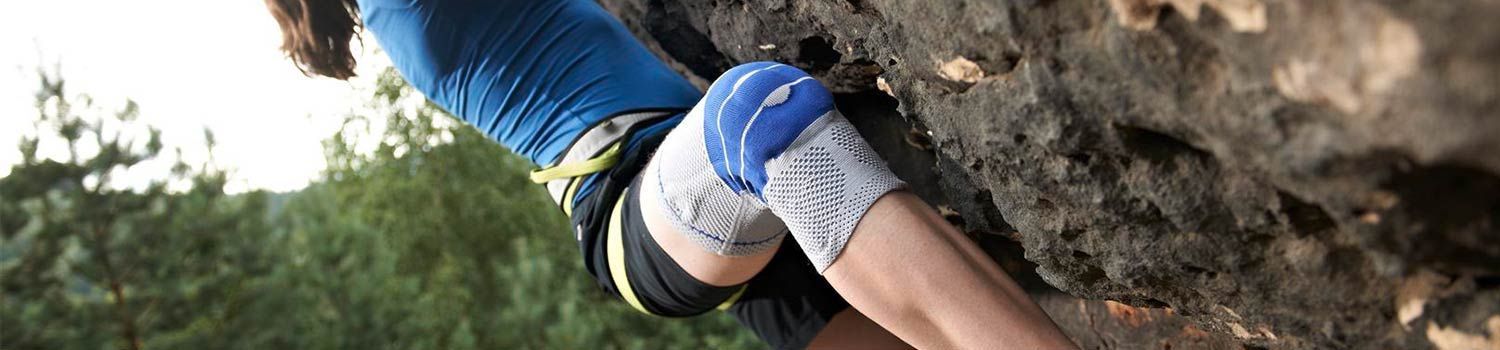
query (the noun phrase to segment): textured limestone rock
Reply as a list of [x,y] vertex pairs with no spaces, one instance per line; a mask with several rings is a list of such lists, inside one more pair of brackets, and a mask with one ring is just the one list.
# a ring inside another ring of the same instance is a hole
[[[601,0],[655,50],[701,85],[741,61],[778,60],[807,69],[840,94],[840,104],[904,177],[929,175],[913,184],[982,240],[1008,237],[1019,243],[1040,280],[1041,301],[1077,341],[1089,347],[1137,347],[1140,331],[1098,325],[1097,316],[1131,326],[1129,315],[1150,315],[1159,322],[1134,322],[1161,337],[1202,335],[1196,347],[1247,346],[1279,348],[1449,347],[1493,343],[1500,301],[1500,103],[1500,2],[1480,0],[1425,1],[1275,0],[1014,0],[1010,1],[784,0],[706,1],[668,0]],[[1086,301],[1045,292],[1049,285]]]

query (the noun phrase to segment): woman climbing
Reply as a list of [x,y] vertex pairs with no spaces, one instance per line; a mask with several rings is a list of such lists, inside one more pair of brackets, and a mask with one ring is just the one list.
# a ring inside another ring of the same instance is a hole
[[574,225],[586,266],[604,290],[648,314],[677,317],[724,309],[775,348],[1073,348],[1073,344],[997,265],[893,175],[833,105],[831,94],[817,81],[795,67],[769,62],[745,63],[722,74],[704,94],[654,57],[617,21],[595,3],[584,0],[481,1],[463,0],[266,0],[284,35],[283,50],[303,72],[345,80],[355,74],[350,41],[362,27],[371,30],[404,79],[436,104],[540,167],[531,178],[545,186]]

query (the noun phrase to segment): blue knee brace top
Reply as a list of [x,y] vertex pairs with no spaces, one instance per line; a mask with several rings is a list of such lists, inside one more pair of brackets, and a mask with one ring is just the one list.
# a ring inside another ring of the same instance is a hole
[[633,110],[665,108],[690,109],[701,95],[690,83],[656,58],[633,37],[625,27],[591,0],[359,0],[364,26],[372,31],[403,77],[429,99],[498,142],[541,166],[557,161],[566,147],[585,129],[606,117]]
[[832,94],[826,88],[800,69],[775,62],[754,62],[737,66],[724,73],[712,85],[704,98],[703,111],[703,131],[708,158],[719,178],[736,193],[750,193],[763,198],[763,190],[767,180],[765,162],[780,155],[807,127],[820,117],[834,109]]

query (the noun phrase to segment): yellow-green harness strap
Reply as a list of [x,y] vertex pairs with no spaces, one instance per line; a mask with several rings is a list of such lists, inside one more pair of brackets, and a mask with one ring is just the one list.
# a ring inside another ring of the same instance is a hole
[[748,287],[748,283],[743,285],[732,295],[718,306],[716,308],[717,310],[724,311],[729,309],[733,304],[739,300],[744,293]]
[[[644,308],[629,282],[627,269],[624,254],[623,231],[621,221],[621,210],[624,199],[629,196],[622,195],[615,204],[610,216],[607,235],[607,255],[608,265],[614,284],[625,301],[638,311],[650,315],[656,315]],[[718,310],[726,310],[739,300],[747,288],[748,284],[742,286],[732,295],[715,308]]]
[[[554,181],[562,181],[553,193],[554,199],[558,200],[565,214],[571,216],[573,211],[572,202],[583,182],[583,176],[605,171],[616,165],[622,156],[623,140],[615,139],[608,149],[593,157],[585,160],[565,163],[530,172],[530,180],[539,184],[548,184]],[[621,208],[626,196],[622,195],[614,204],[608,221],[606,243],[607,264],[611,274],[611,278],[623,299],[635,309],[646,314],[655,315],[645,308],[629,283],[624,254],[623,231],[621,224]],[[634,122],[663,115],[660,113],[642,113],[613,120],[600,128],[600,134],[586,133],[583,138],[593,140],[604,141],[603,137],[619,137]],[[716,308],[720,310],[726,310],[741,297],[747,286],[741,286],[739,290]],[[592,144],[603,146],[601,142]]]
[[530,179],[535,182],[544,184],[549,194],[558,205],[566,209],[573,196],[566,194],[570,187],[575,186],[582,176],[605,171],[619,162],[623,155],[623,147],[620,143],[625,142],[636,124],[658,118],[669,117],[675,112],[669,111],[645,111],[614,116],[592,126],[577,137],[558,160],[543,169],[532,172]]
[[579,162],[563,164],[548,168],[531,171],[530,180],[539,184],[544,184],[553,180],[582,176],[606,170],[618,163],[622,153],[620,141],[616,143],[599,156]]
[[608,264],[613,282],[621,295],[629,305],[642,312],[648,314],[653,314],[643,307],[628,280],[626,266],[624,257],[623,232],[621,228],[621,210],[624,199],[628,196],[620,196],[612,211],[609,221],[607,236],[607,254]]

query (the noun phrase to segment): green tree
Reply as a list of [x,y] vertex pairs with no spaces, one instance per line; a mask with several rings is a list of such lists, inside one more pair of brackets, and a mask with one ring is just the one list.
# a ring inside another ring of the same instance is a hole
[[[207,336],[231,331],[222,329],[218,321],[227,310],[224,296],[233,294],[244,280],[263,273],[273,260],[260,245],[271,231],[264,218],[264,195],[225,196],[225,174],[211,169],[196,171],[178,161],[171,176],[155,180],[143,188],[120,188],[113,179],[149,161],[164,161],[160,132],[135,122],[139,111],[132,101],[108,118],[80,115],[97,111],[89,97],[68,95],[62,80],[43,73],[36,105],[39,112],[39,133],[21,141],[22,160],[0,183],[0,297],[0,347],[22,349],[130,348],[193,343]],[[64,160],[47,159],[38,155],[44,140],[60,141],[68,154]],[[190,189],[175,194],[166,190],[170,180],[186,181]]]
[[[220,349],[465,349],[554,348],[569,349],[754,348],[762,345],[721,312],[686,321],[645,316],[604,294],[586,274],[568,224],[539,186],[526,181],[529,164],[420,98],[392,71],[386,71],[371,99],[372,115],[350,118],[346,128],[325,143],[329,166],[321,181],[295,194],[224,193],[225,173],[207,165],[195,169],[163,155],[159,132],[138,122],[134,103],[114,113],[100,113],[86,96],[70,96],[59,79],[43,74],[37,105],[41,134],[21,142],[22,159],[0,183],[0,349],[93,349],[116,348]],[[122,188],[113,179],[144,164],[174,161],[173,173],[142,187]],[[62,160],[42,157],[41,144],[57,140],[68,152]],[[357,129],[368,121],[385,121],[383,131],[372,134]]]

